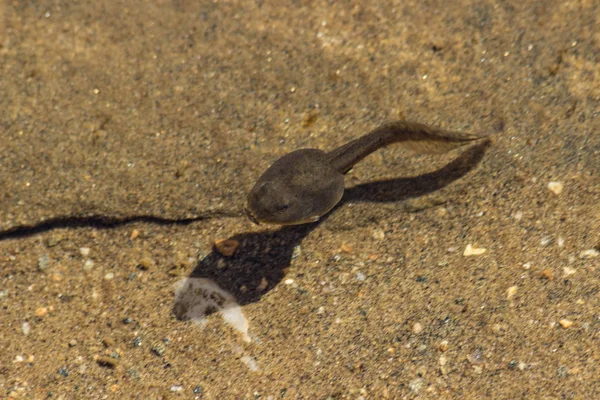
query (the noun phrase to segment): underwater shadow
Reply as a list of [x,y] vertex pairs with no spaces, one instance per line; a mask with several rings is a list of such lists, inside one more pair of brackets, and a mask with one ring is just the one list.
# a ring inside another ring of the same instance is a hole
[[[362,184],[346,189],[344,196],[338,205],[328,214],[315,223],[295,226],[285,226],[273,231],[256,232],[239,234],[229,238],[240,242],[239,248],[233,256],[227,258],[214,250],[200,261],[188,278],[202,278],[214,281],[218,286],[231,293],[241,305],[255,302],[272,289],[283,279],[294,255],[294,248],[313,230],[339,207],[348,202],[395,202],[424,195],[440,189],[463,176],[475,167],[481,160],[489,143],[485,142],[469,149],[456,159],[437,171],[415,177],[384,180]],[[174,314],[178,317],[177,312],[174,307]]]

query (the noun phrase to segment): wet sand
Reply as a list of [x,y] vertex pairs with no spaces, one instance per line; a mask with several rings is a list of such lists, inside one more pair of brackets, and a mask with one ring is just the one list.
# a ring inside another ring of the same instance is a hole
[[[7,2],[0,3],[0,272],[0,397],[69,399],[188,398],[217,399],[600,398],[600,60],[599,5],[594,1],[455,2],[387,1],[372,3],[196,1]],[[287,228],[256,226],[241,215],[246,193],[260,174],[277,157],[301,147],[331,149],[383,123],[401,117],[455,130],[493,134],[492,145],[470,147],[440,156],[416,156],[393,146],[368,157],[347,176],[347,191],[341,205],[316,224]],[[229,238],[240,244],[233,256],[224,256],[212,247],[215,240]]]

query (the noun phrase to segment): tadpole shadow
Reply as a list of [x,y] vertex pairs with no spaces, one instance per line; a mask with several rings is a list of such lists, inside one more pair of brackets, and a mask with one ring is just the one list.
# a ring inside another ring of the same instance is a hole
[[384,180],[362,184],[346,189],[344,196],[338,205],[328,214],[315,223],[296,226],[287,226],[274,230],[238,234],[230,238],[239,242],[239,247],[233,256],[227,258],[214,250],[200,261],[188,278],[210,279],[232,294],[241,305],[255,302],[272,289],[284,278],[286,268],[290,266],[295,247],[313,230],[322,223],[338,208],[349,202],[396,202],[411,198],[422,196],[440,189],[463,176],[476,166],[481,160],[489,143],[485,142],[472,147],[456,159],[439,170],[415,177]]

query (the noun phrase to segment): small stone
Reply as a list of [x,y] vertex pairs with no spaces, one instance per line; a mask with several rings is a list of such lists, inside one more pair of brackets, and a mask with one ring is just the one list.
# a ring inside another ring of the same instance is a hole
[[136,229],[133,229],[130,235],[130,240],[133,240],[139,237],[140,235],[140,231]]
[[50,260],[48,255],[46,254],[42,254],[38,259],[37,265],[39,271],[43,271],[47,269],[49,266]]
[[442,340],[438,345],[438,349],[443,352],[446,352],[448,349],[448,341],[446,340]]
[[548,189],[556,195],[559,195],[562,191],[564,186],[563,183],[555,181],[548,183]]
[[299,257],[302,253],[301,246],[299,245],[295,246],[294,246],[292,255],[292,259],[295,259]]
[[544,270],[540,272],[540,277],[544,279],[551,280],[553,280],[554,276],[554,274],[552,270],[550,269],[544,269]]
[[63,280],[64,280],[64,275],[60,272],[56,271],[51,274],[50,279],[55,282],[59,282]]
[[287,279],[283,282],[287,285],[292,285],[294,282],[294,280],[290,278],[288,279]]
[[181,385],[172,385],[170,389],[171,392],[182,392],[183,390],[183,386]]
[[422,332],[423,331],[423,327],[422,324],[421,324],[417,322],[417,323],[414,324],[412,328],[413,332],[413,333],[418,334]]
[[46,316],[48,313],[48,308],[46,307],[40,307],[36,309],[35,312],[34,311],[36,317],[41,317],[39,318]]
[[237,250],[240,244],[239,241],[231,239],[217,239],[214,243],[216,250],[222,255],[227,257],[231,257]]
[[563,277],[567,277],[576,273],[576,269],[575,268],[567,267],[563,267]]
[[88,271],[92,269],[94,265],[94,263],[93,261],[88,259],[84,262],[83,269],[86,271]]
[[195,388],[194,386],[193,393],[196,394],[202,394],[203,390],[201,386],[196,386]]
[[68,377],[69,375],[68,368],[63,366],[58,369],[58,374],[62,376],[63,377]]
[[340,245],[340,250],[343,252],[348,253],[352,253],[353,250],[351,246],[347,245],[344,243],[342,243],[341,247]]
[[487,250],[488,249],[482,248],[477,248],[473,246],[470,244],[468,244],[465,249],[463,255],[466,256],[474,256],[484,254]]
[[418,393],[423,387],[424,386],[424,382],[422,378],[416,378],[409,382],[409,386],[410,390],[414,392],[414,393]]
[[309,127],[315,123],[318,118],[319,114],[319,110],[318,109],[314,109],[307,112],[303,115],[303,118],[301,124],[302,127],[305,128]]
[[145,271],[151,269],[154,265],[154,263],[152,259],[148,257],[143,257],[138,263],[137,268],[138,268]]
[[96,361],[100,366],[108,368],[114,368],[118,365],[118,361],[114,358],[106,356],[98,356],[96,360]]
[[261,280],[261,281],[257,287],[257,291],[262,292],[267,289],[268,285],[268,283],[267,279],[263,277]]
[[90,248],[85,247],[81,247],[79,250],[81,255],[85,257],[89,256],[90,252]]
[[448,372],[446,367],[447,363],[447,358],[446,356],[442,354],[439,359],[440,374],[441,373],[443,374],[441,375],[446,375],[447,373]]
[[154,354],[158,356],[163,356],[165,352],[166,348],[165,347],[162,343],[159,343],[152,346],[151,351]]
[[364,273],[360,272],[357,272],[356,275],[356,280],[359,281],[365,281],[366,277]]
[[507,293],[507,299],[512,299],[510,298],[514,297],[518,290],[518,286],[512,286],[508,288]]
[[373,238],[377,240],[383,240],[385,237],[385,233],[383,230],[379,229],[375,229],[372,233]]
[[31,331],[30,324],[28,322],[24,322],[22,325],[22,331],[24,335],[29,335],[30,331]]
[[595,249],[588,249],[590,250],[586,250],[580,253],[580,257],[583,258],[594,258],[599,256],[600,255],[600,251],[599,251]]
[[135,337],[132,343],[133,347],[140,347],[142,345],[142,341],[141,337]]
[[104,279],[107,280],[112,280],[114,277],[114,273],[110,272],[106,274],[105,273]]
[[562,328],[566,329],[570,328],[573,324],[573,321],[566,319],[561,319],[559,322]]

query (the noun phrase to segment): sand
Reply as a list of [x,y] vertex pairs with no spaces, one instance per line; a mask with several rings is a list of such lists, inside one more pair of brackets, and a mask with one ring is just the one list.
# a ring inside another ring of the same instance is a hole
[[[302,1],[167,1],[25,2],[6,0],[0,4],[0,398],[119,399],[197,398],[202,399],[434,399],[600,398],[600,5],[593,1],[410,1],[346,2]],[[439,156],[418,156],[391,146],[365,159],[346,178],[347,191],[341,205],[315,225],[282,228],[254,225],[240,213],[253,182],[277,157],[299,148],[333,149],[383,123],[401,117],[454,130],[494,135],[491,145],[470,147]],[[221,255],[212,245],[218,239],[230,239],[234,255]]]

